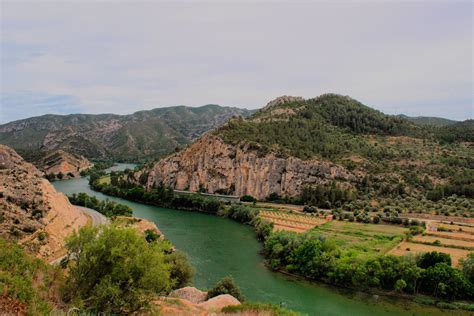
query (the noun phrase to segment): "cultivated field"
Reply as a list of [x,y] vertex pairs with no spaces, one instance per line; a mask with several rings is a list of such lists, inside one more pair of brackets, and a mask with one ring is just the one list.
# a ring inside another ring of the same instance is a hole
[[273,223],[274,223],[274,230],[282,230],[298,232],[303,232],[313,228],[318,225],[326,223],[327,221],[326,219],[321,217],[302,214],[298,214],[281,211],[265,210],[260,210],[259,216]]
[[401,256],[409,254],[415,254],[424,252],[435,251],[449,254],[451,256],[453,265],[458,267],[460,258],[466,257],[468,253],[474,251],[474,227],[470,226],[462,225],[443,224],[438,222],[431,222],[430,225],[436,225],[439,231],[432,231],[426,230],[423,235],[414,236],[411,241],[404,241],[391,250],[390,254]]
[[417,235],[419,236],[414,236],[413,241],[417,242],[426,243],[433,243],[438,242],[443,246],[447,246],[462,247],[466,248],[470,250],[474,250],[474,242],[456,239],[447,238],[443,238],[435,236],[425,235],[426,236]]
[[337,221],[330,221],[313,229],[317,232],[335,242],[339,249],[344,252],[349,252],[352,257],[361,256],[367,256],[387,253],[401,241],[407,229],[397,226],[378,224],[378,225],[353,222]]
[[411,242],[404,241],[398,245],[388,253],[393,255],[402,256],[410,254],[417,254],[419,253],[435,251],[449,254],[451,257],[453,266],[458,266],[460,259],[465,257],[472,251],[468,250],[446,247],[442,247],[431,245],[427,245]]

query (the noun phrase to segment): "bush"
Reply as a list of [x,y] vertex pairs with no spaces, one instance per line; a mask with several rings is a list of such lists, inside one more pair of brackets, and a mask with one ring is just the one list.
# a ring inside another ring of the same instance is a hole
[[236,298],[237,299],[242,302],[244,301],[244,297],[243,297],[239,287],[235,284],[235,282],[233,278],[229,276],[228,276],[226,277],[225,277],[216,284],[213,288],[208,291],[207,299],[218,296],[219,295],[225,294],[229,294]]
[[423,254],[418,258],[417,263],[418,266],[424,269],[434,266],[438,263],[445,263],[450,266],[451,266],[451,258],[449,254],[442,253],[434,251],[430,252],[428,252]]
[[186,254],[177,250],[166,256],[166,262],[171,265],[170,276],[172,283],[172,288],[176,289],[184,287],[190,284],[195,273],[194,269],[189,263]]
[[84,227],[67,239],[66,243],[69,272],[65,293],[66,299],[83,305],[88,311],[111,313],[131,313],[147,306],[149,301],[156,295],[171,289],[170,270],[170,265],[165,262],[164,243],[149,243],[132,228],[122,228],[112,225],[108,226]]
[[239,199],[243,202],[255,202],[257,201],[256,198],[252,197],[254,196],[249,195],[245,195],[243,196]]

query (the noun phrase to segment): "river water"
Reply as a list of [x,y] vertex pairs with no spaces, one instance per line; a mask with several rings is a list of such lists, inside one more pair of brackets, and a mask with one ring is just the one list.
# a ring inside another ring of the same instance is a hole
[[[209,288],[225,275],[232,275],[247,299],[253,301],[271,302],[277,304],[283,303],[287,307],[309,315],[336,315],[367,316],[392,315],[453,315],[454,311],[444,311],[411,303],[406,301],[373,296],[359,292],[347,291],[322,284],[313,284],[270,271],[263,264],[263,258],[259,253],[262,247],[255,237],[251,228],[230,220],[207,214],[167,209],[136,203],[118,198],[110,197],[91,190],[85,177],[53,182],[57,190],[67,194],[85,192],[100,199],[109,199],[132,207],[134,216],[154,221],[158,227],[173,244],[188,255],[191,263],[197,270],[193,285],[202,289]],[[130,164],[119,164],[112,169],[121,170],[135,167]]]

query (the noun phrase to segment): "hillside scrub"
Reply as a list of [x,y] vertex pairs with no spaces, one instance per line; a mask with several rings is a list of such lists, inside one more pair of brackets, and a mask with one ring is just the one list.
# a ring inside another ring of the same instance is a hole
[[148,306],[149,301],[156,296],[170,291],[189,282],[192,272],[188,272],[189,267],[184,256],[173,253],[170,243],[164,241],[148,242],[132,228],[126,228],[111,225],[107,226],[85,226],[68,238],[66,246],[68,251],[65,263],[69,270],[67,282],[64,288],[66,300],[92,312],[99,312],[127,314]]
[[53,309],[53,302],[60,303],[60,293],[59,289],[64,279],[62,272],[59,268],[50,266],[41,260],[34,257],[28,254],[17,245],[0,238],[0,290],[1,296],[12,298],[14,305],[10,305],[10,309],[15,306],[19,308],[18,312],[25,313],[29,315],[45,315],[50,313]]

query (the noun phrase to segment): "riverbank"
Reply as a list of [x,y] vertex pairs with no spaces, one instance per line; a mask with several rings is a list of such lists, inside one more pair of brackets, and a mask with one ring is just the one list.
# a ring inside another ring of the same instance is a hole
[[[254,301],[271,302],[278,305],[282,303],[289,308],[311,315],[331,315],[380,316],[446,315],[446,312],[437,308],[388,297],[374,297],[359,291],[355,292],[318,283],[312,283],[271,271],[264,266],[261,255],[262,244],[257,242],[251,227],[208,214],[167,209],[137,203],[101,194],[90,189],[85,178],[56,182],[57,189],[69,195],[73,193],[84,192],[103,200],[107,199],[126,204],[134,210],[134,216],[145,218],[156,223],[167,237],[177,248],[187,253],[192,264],[198,271],[194,279],[194,286],[201,288],[208,288],[230,273],[240,286],[247,299]],[[461,311],[449,311],[454,315],[466,315]]]

